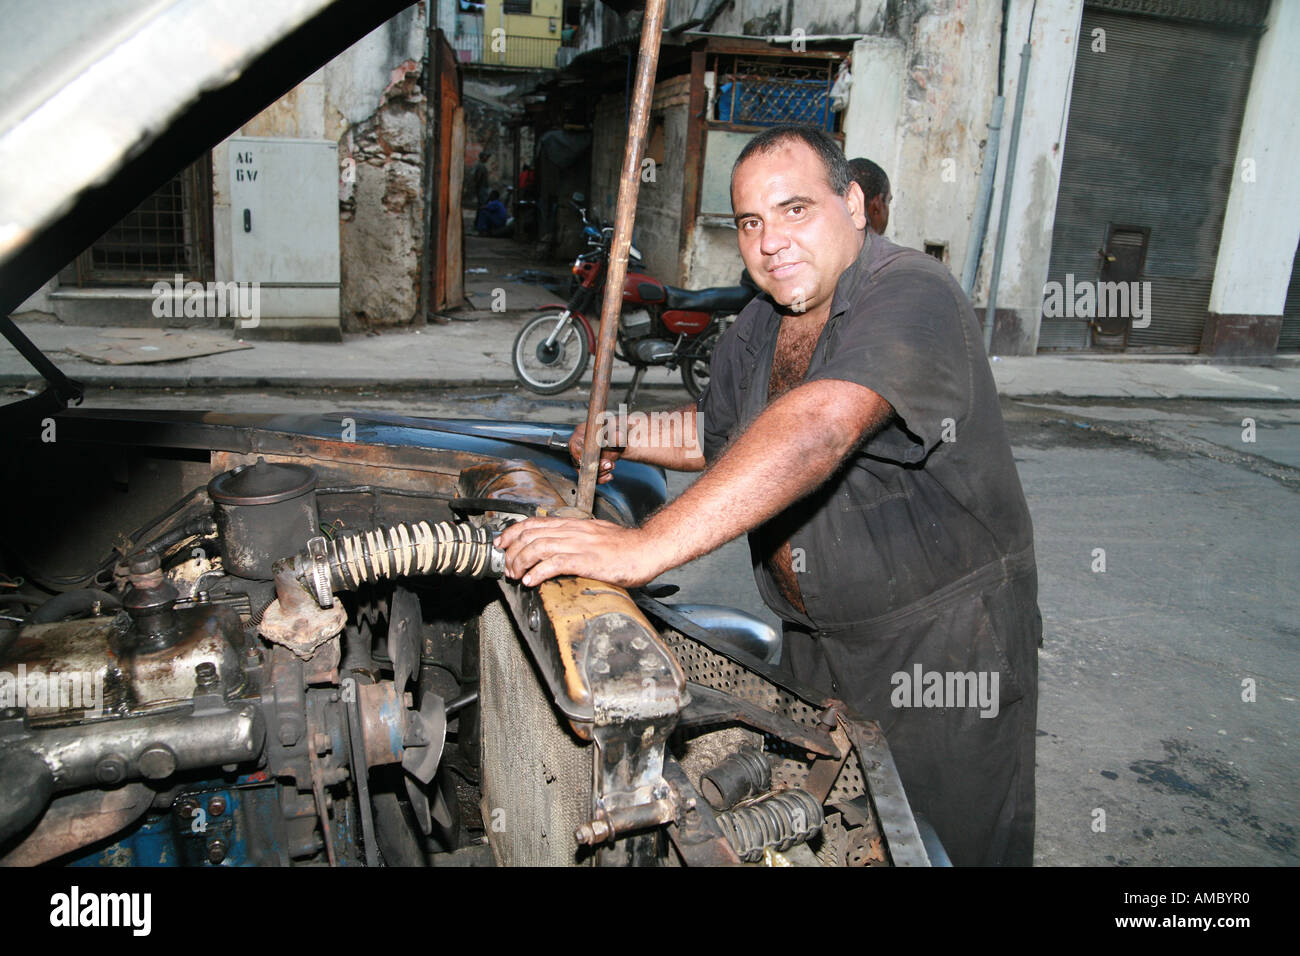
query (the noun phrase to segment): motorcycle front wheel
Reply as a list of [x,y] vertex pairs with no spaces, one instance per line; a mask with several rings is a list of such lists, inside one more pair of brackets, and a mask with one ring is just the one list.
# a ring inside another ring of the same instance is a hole
[[589,348],[586,336],[580,322],[571,316],[558,335],[548,344],[553,331],[566,318],[561,311],[540,314],[527,322],[518,333],[512,351],[512,363],[518,381],[527,388],[539,394],[556,394],[571,388],[584,373],[589,358]]

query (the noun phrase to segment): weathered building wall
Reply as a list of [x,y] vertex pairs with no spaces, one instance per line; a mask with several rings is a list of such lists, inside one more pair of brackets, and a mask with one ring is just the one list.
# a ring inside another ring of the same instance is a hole
[[[770,35],[789,35],[795,30],[802,30],[807,36],[836,34],[883,33],[899,20],[906,21],[924,11],[928,5],[927,0],[789,0],[735,0],[716,17],[711,32],[757,36]],[[705,14],[697,11],[686,17],[675,13],[680,6],[706,12],[713,7],[713,2],[693,4],[688,0],[674,0],[669,4],[667,22],[671,24]]]
[[[1003,30],[1001,4],[967,0],[880,0],[781,3],[776,0],[738,0],[714,22],[713,32],[782,35],[801,29],[806,35],[867,33],[855,46],[854,83],[844,122],[846,154],[872,158],[889,173],[894,198],[889,229],[892,240],[917,249],[932,243],[946,250],[944,260],[960,276],[969,247],[993,99],[998,91],[998,62]],[[1000,332],[993,347],[1004,354],[1032,354],[1036,348],[1043,287],[1048,271],[1072,70],[1082,0],[1037,5],[1033,18],[1033,49],[997,295]],[[978,307],[986,303],[1015,101],[1020,52],[1029,30],[1033,0],[1010,0],[1004,68],[1006,108],[993,200],[973,297]],[[725,245],[698,228],[687,249],[699,272],[691,275],[695,285],[718,274],[710,252]]]
[[845,123],[846,155],[870,157],[886,170],[894,193],[888,237],[903,245],[924,250],[927,243],[946,249],[945,260],[954,273],[960,274],[973,216],[991,103],[996,85],[1000,18],[998,5],[961,0],[934,0],[910,22],[907,35],[871,37],[856,44],[853,57],[854,82]]
[[1268,27],[1260,42],[1246,106],[1210,300],[1211,319],[1202,348],[1222,353],[1265,354],[1275,351],[1300,236],[1300,180],[1290,171],[1295,156],[1300,153],[1300,116],[1292,103],[1300,82],[1300,4],[1279,2],[1270,8]]
[[420,82],[421,65],[425,52],[425,6],[418,5],[393,18],[326,66],[326,113],[330,133],[340,144],[340,162],[346,171],[355,162],[355,172],[341,177],[340,199],[341,309],[345,329],[412,324],[418,320],[423,231],[426,101]]
[[420,304],[419,287],[423,246],[425,98],[420,87],[420,63],[408,59],[394,69],[392,81],[382,94],[380,108],[364,120],[348,128],[339,144],[346,170],[340,185],[341,308],[345,330],[416,323]]
[[[681,280],[678,254],[681,228],[681,201],[687,157],[685,148],[691,75],[685,74],[656,84],[647,134],[648,140],[647,158],[655,161],[651,166],[644,165],[639,188],[634,242],[643,255],[651,273],[664,282],[675,285]],[[627,129],[624,96],[608,94],[598,103],[593,120],[593,159],[589,202],[603,218],[612,221],[616,207]]]
[[686,256],[686,274],[682,281],[690,288],[701,288],[736,285],[745,267],[739,251],[737,233],[734,227],[701,224],[696,227],[689,241]]
[[997,294],[993,353],[1031,355],[1036,352],[1042,313],[1043,289],[1048,276],[1062,159],[1067,145],[1064,141],[1083,0],[1066,0],[1037,6],[1030,31],[1032,0],[1012,0],[1006,24],[1005,89],[1006,111],[987,234],[973,298],[982,314],[987,301],[1009,153],[1022,50],[1027,36],[1033,41]]
[[[410,324],[417,319],[422,241],[425,99],[420,83],[421,65],[425,50],[424,5],[410,7],[372,32],[245,124],[233,135],[327,139],[338,142],[340,222],[340,310],[344,329]],[[230,279],[229,149],[224,142],[213,150],[215,272],[219,280]]]
[[[855,45],[852,65],[853,85],[842,123],[846,155],[871,157],[889,174],[894,198],[888,235],[896,242],[919,249],[930,243],[943,248],[948,266],[959,273],[966,252],[978,188],[990,106],[996,88],[1001,19],[1000,5],[961,0],[791,2],[789,6],[776,0],[738,0],[714,22],[713,32],[779,36],[869,34]],[[697,223],[687,241],[686,272],[692,286],[733,283],[741,266],[733,230],[713,220]]]

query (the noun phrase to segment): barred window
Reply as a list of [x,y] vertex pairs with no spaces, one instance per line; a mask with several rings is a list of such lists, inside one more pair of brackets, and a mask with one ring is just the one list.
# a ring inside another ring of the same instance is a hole
[[830,109],[830,93],[834,80],[834,62],[829,59],[805,60],[793,63],[772,59],[743,59],[739,57],[720,58],[715,91],[714,120],[741,126],[768,126],[790,123],[818,126],[830,132],[837,132],[838,114]]
[[707,71],[714,77],[708,96],[705,154],[701,185],[699,214],[719,226],[731,223],[730,173],[736,158],[751,138],[763,128],[788,123],[812,125],[826,130],[842,143],[839,131],[842,113],[830,109],[830,94],[843,54],[810,54],[797,56],[771,57],[717,53],[710,58]]

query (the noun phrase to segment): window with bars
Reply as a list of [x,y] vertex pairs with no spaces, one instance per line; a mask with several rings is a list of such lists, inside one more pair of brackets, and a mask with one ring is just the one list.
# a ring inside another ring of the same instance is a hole
[[77,259],[77,280],[80,285],[101,284],[136,284],[173,279],[178,272],[188,280],[205,281],[212,276],[212,240],[211,155],[206,153],[203,158],[170,179],[84,251]]
[[731,225],[730,173],[737,157],[751,138],[765,127],[789,123],[812,125],[827,130],[842,144],[843,138],[839,131],[842,113],[830,110],[830,92],[843,55],[808,54],[799,56],[775,57],[720,53],[711,55],[706,68],[715,77],[706,111],[705,145],[698,213],[715,225]]
[[737,56],[719,56],[716,62],[714,98],[711,120],[738,126],[759,127],[793,123],[817,126],[833,133],[838,131],[839,113],[830,109],[830,92],[834,82],[837,61],[827,58],[806,59],[748,58]]

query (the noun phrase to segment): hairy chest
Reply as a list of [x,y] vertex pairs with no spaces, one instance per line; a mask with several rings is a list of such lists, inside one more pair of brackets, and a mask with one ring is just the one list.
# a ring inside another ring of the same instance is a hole
[[786,318],[779,332],[773,362],[768,394],[769,400],[774,400],[801,383],[808,371],[824,322],[798,322]]

